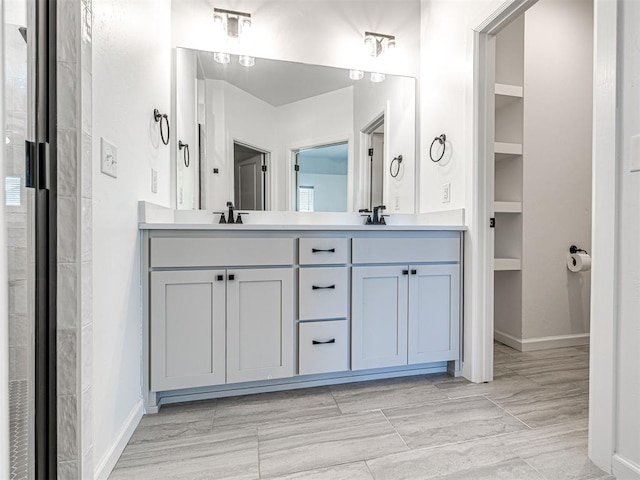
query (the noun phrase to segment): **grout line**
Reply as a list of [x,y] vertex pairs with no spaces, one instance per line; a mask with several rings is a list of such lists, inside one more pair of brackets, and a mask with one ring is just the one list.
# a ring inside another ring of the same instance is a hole
[[[375,476],[371,470],[369,465],[368,463],[368,459],[363,461],[364,464],[372,479],[375,480]],[[380,458],[379,456],[378,458]]]
[[405,440],[396,428],[385,414],[382,409],[378,409],[388,423],[393,429],[405,445],[409,450],[412,450],[408,445]]
[[263,478],[262,475],[261,469],[260,452],[260,439],[258,431],[258,426],[255,426],[255,431],[257,446],[257,450],[258,470],[258,478]]
[[498,404],[490,398],[489,397],[485,397],[486,399],[508,414],[509,415],[517,420],[528,428],[528,429],[533,430],[534,428],[529,425],[525,422],[510,412],[500,405]]

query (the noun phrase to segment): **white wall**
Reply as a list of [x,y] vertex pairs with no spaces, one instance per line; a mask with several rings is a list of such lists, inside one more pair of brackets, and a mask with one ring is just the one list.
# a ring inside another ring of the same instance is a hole
[[[177,168],[177,183],[176,192],[178,209],[197,209],[199,197],[198,154],[198,138],[197,131],[198,127],[197,108],[197,81],[196,77],[197,63],[195,52],[184,49],[176,50],[176,102],[175,123],[176,141],[171,144],[176,150]],[[178,149],[178,140],[188,145],[189,167],[184,163],[185,150]]]
[[[218,44],[211,32],[212,13],[210,4],[199,0],[181,0],[172,2],[172,46],[214,51],[223,50],[233,53],[246,53],[261,57],[348,68],[358,68],[368,71],[382,71],[387,73],[417,77],[419,72],[420,50],[420,0],[396,0],[392,2],[381,0],[344,0],[340,1],[310,0],[297,1],[285,0],[226,0],[216,3],[215,7],[251,12],[254,21],[253,40],[241,46],[231,46]],[[396,35],[398,46],[393,56],[386,59],[372,59],[365,54],[363,45],[364,31],[370,31]],[[413,211],[414,199],[408,200],[413,184],[413,176],[408,175],[402,182],[394,181],[401,204],[399,211]],[[407,171],[414,169],[412,158],[406,158],[404,165]]]
[[[619,91],[618,104],[618,146],[620,158],[620,166],[618,182],[618,203],[619,207],[618,228],[618,295],[617,384],[617,453],[621,460],[629,462],[636,469],[634,477],[628,472],[618,471],[619,478],[640,478],[640,348],[640,321],[640,172],[631,172],[631,137],[640,135],[640,3],[632,0],[625,0],[619,4],[619,59],[620,63],[618,82]],[[636,162],[640,161],[640,148],[635,152]]]
[[[93,447],[95,465],[101,465],[132,411],[141,404],[141,366],[140,281],[139,236],[137,226],[137,201],[144,200],[168,206],[170,202],[169,168],[170,156],[169,147],[161,144],[158,126],[153,119],[154,107],[164,113],[170,111],[171,60],[170,47],[170,0],[113,0],[109,2],[94,2],[93,48],[93,229],[94,284],[93,289],[94,341]],[[100,174],[100,137],[105,137],[118,147],[118,179]],[[151,194],[151,168],[158,170],[158,194]]]
[[524,73],[523,199],[522,232],[522,333],[523,339],[589,333],[590,272],[571,273],[566,266],[566,256],[569,246],[575,244],[591,253],[591,213],[593,22],[593,2],[581,0],[541,0],[525,13]]

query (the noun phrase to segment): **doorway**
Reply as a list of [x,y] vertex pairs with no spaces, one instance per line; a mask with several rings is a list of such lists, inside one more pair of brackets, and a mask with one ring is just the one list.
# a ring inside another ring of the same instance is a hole
[[293,151],[294,159],[295,183],[295,199],[296,211],[305,212],[346,212],[348,208],[348,142],[340,142],[335,144],[313,146]]
[[267,177],[268,169],[267,162],[269,153],[263,150],[258,149],[236,141],[234,141],[234,204],[237,209],[246,210],[256,210],[260,211],[268,209],[267,204]]
[[362,180],[362,191],[361,205],[370,211],[376,206],[385,204],[384,200],[385,196],[384,194],[385,188],[384,182],[385,176],[385,115],[382,113],[361,130],[361,138],[364,146],[363,151],[365,154],[361,162]]
[[56,19],[55,15],[56,3],[26,0],[2,3],[4,43],[3,61],[4,127],[2,141],[4,164],[4,194],[2,198],[6,221],[7,243],[6,249],[9,303],[8,320],[9,342],[9,432],[10,454],[9,463],[11,480],[56,479],[56,267],[56,80],[55,61],[56,50],[55,31]]

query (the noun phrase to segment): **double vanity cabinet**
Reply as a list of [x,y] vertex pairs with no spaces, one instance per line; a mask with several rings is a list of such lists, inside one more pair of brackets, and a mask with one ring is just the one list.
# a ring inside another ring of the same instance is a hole
[[158,404],[212,397],[438,371],[460,371],[462,240],[462,230],[423,227],[385,228],[334,227],[314,229],[309,226],[252,226],[192,229],[157,225],[142,227],[146,411],[157,411]]

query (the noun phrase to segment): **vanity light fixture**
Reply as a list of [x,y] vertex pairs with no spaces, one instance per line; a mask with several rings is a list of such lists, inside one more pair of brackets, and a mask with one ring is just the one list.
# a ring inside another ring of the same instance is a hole
[[388,51],[393,51],[396,47],[396,41],[395,36],[371,32],[365,32],[365,36],[364,43],[370,56],[377,57]]
[[242,66],[247,67],[251,67],[255,65],[255,58],[251,56],[245,55],[240,55],[239,58],[239,62]]
[[364,76],[364,71],[360,70],[350,70],[349,72],[349,76],[351,80],[359,80],[363,78]]
[[385,74],[381,73],[373,72],[370,74],[370,78],[371,82],[375,83],[379,83],[384,81],[386,77],[385,78]]
[[228,53],[222,52],[214,52],[214,58],[215,62],[222,64],[226,64],[230,62],[230,56]]
[[234,40],[247,35],[251,29],[252,23],[251,14],[243,12],[214,8],[214,27],[218,33],[226,34],[227,37]]

